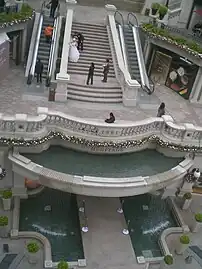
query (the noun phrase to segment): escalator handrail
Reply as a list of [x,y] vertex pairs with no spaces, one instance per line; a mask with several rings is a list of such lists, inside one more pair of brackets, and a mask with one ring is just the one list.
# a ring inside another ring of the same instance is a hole
[[54,30],[53,32],[51,45],[49,57],[48,68],[46,79],[46,85],[47,87],[51,85],[50,84],[52,73],[54,58],[55,51],[56,45],[57,34],[59,22],[59,13],[60,5],[59,3],[56,11],[56,15],[57,14],[55,19],[54,22]]
[[[131,12],[129,12],[127,16],[127,24],[134,26],[138,26],[137,27],[139,26],[138,20],[135,14]],[[137,24],[133,24],[130,20],[131,15],[134,19],[135,17],[136,23]]]
[[44,0],[41,6],[40,16],[39,21],[35,43],[34,50],[32,58],[32,62],[30,66],[29,72],[27,80],[27,84],[30,85],[32,82],[32,80],[34,76],[35,71],[35,67],[36,63],[38,50],[40,38],[43,22],[43,10],[46,4],[46,0],[45,2]]
[[[114,15],[115,21],[117,23],[123,26],[124,26],[124,19],[122,13],[117,10]],[[121,18],[121,24],[116,18],[118,14]]]

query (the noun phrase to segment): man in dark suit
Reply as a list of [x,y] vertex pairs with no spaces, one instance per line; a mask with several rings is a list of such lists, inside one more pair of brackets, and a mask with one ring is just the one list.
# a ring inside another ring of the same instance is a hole
[[50,17],[53,18],[55,17],[55,12],[58,5],[58,0],[51,0],[49,4],[51,5],[50,8]]
[[105,83],[107,82],[107,78],[109,71],[110,66],[109,63],[109,59],[106,59],[106,64],[102,67],[104,68],[103,71],[103,78],[102,82],[106,82]]
[[38,84],[40,80],[40,83],[42,83],[42,79],[43,67],[43,63],[39,60],[41,59],[38,59],[35,67],[35,72],[37,76],[37,82]]
[[78,40],[78,45],[77,49],[83,51],[83,50],[84,36],[80,33],[79,32],[77,36]]
[[93,85],[93,79],[94,71],[95,67],[93,62],[92,62],[89,68],[89,70],[86,84],[89,85],[89,81],[91,80],[91,85]]

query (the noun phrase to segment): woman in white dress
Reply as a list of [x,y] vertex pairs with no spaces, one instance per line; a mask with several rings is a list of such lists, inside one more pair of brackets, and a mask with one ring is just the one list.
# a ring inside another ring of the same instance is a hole
[[69,61],[72,62],[78,62],[80,54],[77,48],[77,42],[75,38],[73,38],[71,44],[70,42],[69,55]]

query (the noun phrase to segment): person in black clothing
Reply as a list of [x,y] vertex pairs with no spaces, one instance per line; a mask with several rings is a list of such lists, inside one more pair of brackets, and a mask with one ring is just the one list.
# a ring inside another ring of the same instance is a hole
[[43,67],[43,63],[39,60],[41,59],[38,59],[35,67],[35,72],[37,76],[37,84],[40,80],[40,83],[42,83],[42,79]]
[[53,18],[55,17],[55,12],[58,5],[58,0],[51,0],[49,4],[51,5],[50,10],[50,17]]
[[78,40],[78,45],[77,49],[83,51],[83,50],[84,36],[80,33],[79,32],[77,36]]
[[104,121],[107,123],[114,123],[115,121],[115,117],[113,113],[111,111],[110,116],[109,118]]
[[89,85],[89,81],[91,80],[91,85],[93,85],[93,78],[95,66],[93,62],[92,62],[89,68],[87,80],[86,84]]
[[107,82],[107,78],[109,71],[110,66],[109,65],[109,59],[106,59],[106,63],[103,67],[104,69],[103,70],[103,74],[104,76],[102,82]]

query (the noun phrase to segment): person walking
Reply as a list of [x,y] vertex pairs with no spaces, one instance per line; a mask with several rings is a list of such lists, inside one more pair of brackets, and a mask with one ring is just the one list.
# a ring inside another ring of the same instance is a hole
[[53,27],[49,25],[50,26],[45,27],[44,34],[46,38],[46,42],[49,43],[51,42],[52,34],[53,34],[53,30],[54,28]]
[[58,0],[51,0],[49,4],[50,6],[50,18],[54,18],[55,16],[55,12],[57,7],[59,3]]
[[161,117],[161,116],[165,115],[165,103],[162,102],[158,109],[157,117]]
[[103,78],[102,82],[106,82],[105,83],[107,82],[107,78],[109,71],[110,67],[109,63],[109,59],[106,59],[106,63],[103,67]]
[[93,78],[95,66],[93,62],[92,62],[89,68],[87,80],[86,84],[89,85],[89,81],[91,81],[91,85],[93,85]]
[[38,59],[35,67],[35,72],[37,76],[37,83],[39,83],[39,80],[41,84],[42,82],[42,78],[43,68],[43,64],[40,59]]
[[76,49],[83,51],[83,48],[84,38],[83,34],[80,33],[79,32],[77,36],[78,40],[78,48]]

